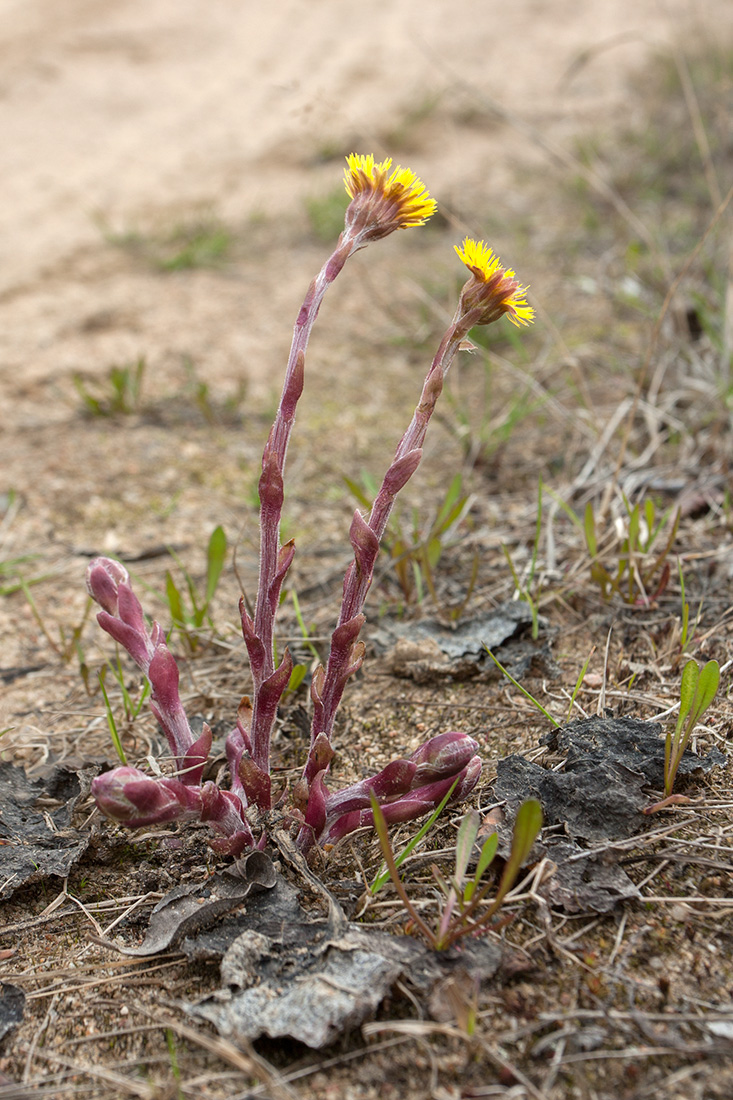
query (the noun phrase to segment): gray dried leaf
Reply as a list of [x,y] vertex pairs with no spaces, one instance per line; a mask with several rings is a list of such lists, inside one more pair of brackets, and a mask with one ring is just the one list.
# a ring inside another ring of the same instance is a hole
[[554,665],[547,643],[537,643],[518,639],[522,629],[531,623],[531,614],[526,604],[508,601],[489,613],[448,626],[435,619],[423,619],[418,622],[384,622],[372,635],[371,639],[378,649],[387,650],[387,662],[394,675],[411,678],[417,682],[429,682],[438,678],[465,679],[487,674],[499,675],[486,651],[486,647],[498,653],[499,659],[516,677],[526,675],[533,661],[541,661],[548,675],[554,675]]
[[252,1039],[265,1035],[275,1038],[287,1036],[319,1049],[372,1016],[399,977],[427,994],[458,966],[464,968],[478,982],[495,974],[501,961],[501,949],[488,941],[480,940],[438,955],[411,937],[395,937],[351,924],[335,934],[333,920],[312,920],[298,904],[296,890],[281,878],[273,891],[252,898],[245,913],[225,918],[217,930],[188,939],[183,946],[191,958],[210,957],[228,941],[221,963],[223,988],[197,1005],[183,1005],[191,1015],[211,1021],[223,1036],[233,1039]]
[[55,766],[34,778],[28,777],[23,769],[4,762],[0,766],[0,898],[9,897],[21,886],[46,879],[50,876],[67,877],[88,847],[89,835],[80,833],[72,824],[73,811],[84,790],[80,774],[64,767]]
[[620,902],[640,896],[637,886],[615,862],[611,853],[605,853],[603,858],[590,853],[584,854],[580,847],[568,841],[552,841],[544,846],[545,854],[556,863],[555,873],[540,886],[540,892],[551,906],[573,913],[593,911],[599,913],[609,912]]
[[497,763],[497,779],[494,789],[496,799],[506,799],[513,813],[526,798],[537,798],[541,803],[546,825],[564,824],[568,835],[594,843],[629,836],[649,826],[649,819],[640,812],[649,803],[649,797],[643,793],[644,779],[637,773],[607,761],[598,762],[586,770],[579,768],[568,774],[547,770],[516,754]]
[[0,1042],[22,1022],[25,1008],[25,995],[22,989],[9,983],[0,983]]
[[202,883],[175,887],[154,907],[143,944],[137,948],[115,947],[125,955],[141,957],[157,954],[174,947],[185,937],[193,935],[216,924],[224,915],[240,907],[253,889],[268,890],[275,885],[277,875],[270,859],[263,852],[255,851],[236,863],[234,869],[216,875]]
[[[652,788],[661,789],[664,785],[665,730],[659,723],[647,722],[626,717],[618,718],[591,717],[571,723],[550,735],[546,741],[552,749],[567,753],[565,768],[566,773],[591,770],[597,767],[610,764],[633,771],[642,776]],[[727,764],[727,757],[713,746],[705,757],[695,754],[688,748],[681,759],[677,775],[690,777]]]

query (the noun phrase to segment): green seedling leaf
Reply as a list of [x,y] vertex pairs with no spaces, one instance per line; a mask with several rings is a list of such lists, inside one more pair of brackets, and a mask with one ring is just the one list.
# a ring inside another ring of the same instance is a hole
[[638,502],[631,511],[629,515],[628,532],[628,544],[629,550],[635,550],[639,548],[640,518],[640,511]]
[[515,588],[519,593],[523,590],[509,550],[506,544],[502,544],[502,551],[509,567],[511,572]]
[[683,669],[680,691],[680,710],[674,736],[668,733],[665,743],[665,795],[670,796],[673,788],[677,770],[690,738],[696,725],[713,700],[718,689],[720,677],[720,669],[717,661],[711,660],[700,670],[695,660],[689,660]]
[[494,912],[498,909],[503,899],[512,887],[542,827],[543,819],[541,804],[536,799],[528,799],[520,806],[515,823],[511,851],[502,876],[497,894],[491,907]]
[[500,907],[505,897],[512,887],[542,827],[543,819],[541,805],[537,800],[529,799],[520,806],[515,823],[511,851],[500,881],[498,892],[491,904],[478,920],[470,920],[489,889],[489,884],[481,890],[473,892],[471,902],[461,915],[461,926],[448,936],[442,946],[448,946],[464,936],[486,925]]
[[575,687],[571,697],[566,720],[569,720],[576,697],[582,685],[590,661],[595,651],[596,646],[593,646],[584,664],[581,669],[578,677],[576,681]]
[[699,675],[693,706],[694,725],[698,722],[713,700],[718,690],[720,679],[720,670],[718,662],[710,659],[703,667]]
[[224,564],[227,550],[227,539],[223,528],[220,524],[213,531],[209,541],[207,552],[207,570],[205,602],[207,607],[215,594]]
[[466,886],[464,894],[464,901],[470,902],[478,885],[485,872],[493,861],[498,847],[498,835],[495,831],[487,838],[482,847],[475,872],[473,881],[469,882]]
[[425,559],[429,568],[432,569],[436,568],[441,557],[443,548],[439,537],[435,536],[430,538],[425,549]]
[[680,509],[677,509],[673,523],[668,537],[662,549],[655,559],[649,569],[644,572],[643,579],[645,584],[653,577],[666,559],[670,552],[678,531],[681,515]]
[[644,552],[647,552],[651,547],[655,539],[659,529],[654,527],[655,513],[655,507],[652,499],[646,499],[644,507],[644,516],[648,534],[643,547]]
[[166,585],[166,596],[171,616],[174,623],[179,624],[185,623],[185,617],[182,599],[173,577],[170,571],[166,571],[165,581]]
[[296,664],[293,667],[286,691],[290,693],[295,692],[302,683],[307,673],[307,667],[303,664]]
[[466,872],[480,824],[480,818],[478,812],[472,809],[467,812],[462,819],[458,830],[456,842],[455,877],[457,892],[461,894]]
[[691,710],[695,698],[699,677],[699,667],[693,658],[684,667],[681,679],[680,694],[680,707],[677,725],[677,734],[681,731]]

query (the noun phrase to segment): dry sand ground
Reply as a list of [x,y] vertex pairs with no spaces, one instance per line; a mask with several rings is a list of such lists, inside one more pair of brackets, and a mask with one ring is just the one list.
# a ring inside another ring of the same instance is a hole
[[[438,198],[448,226],[431,296],[415,263],[435,263],[436,246],[404,233],[354,260],[360,269],[330,294],[311,355],[300,442],[294,442],[289,520],[304,543],[294,582],[302,591],[344,559],[343,524],[349,501],[325,488],[332,463],[379,470],[410,401],[456,274],[450,248],[464,233],[486,236],[531,285],[539,315],[538,359],[562,345],[563,293],[541,251],[556,231],[552,193],[575,171],[562,161],[586,135],[607,134],[644,118],[638,92],[656,58],[697,40],[733,41],[731,1],[517,0],[511,5],[404,0],[239,2],[174,0],[0,0],[0,131],[3,135],[0,237],[0,499],[8,508],[1,531],[0,560],[37,554],[26,575],[53,574],[33,591],[50,624],[75,625],[84,611],[81,577],[91,552],[139,555],[169,543],[200,573],[207,536],[217,522],[242,535],[239,564],[248,580],[253,567],[252,484],[299,301],[327,246],[308,228],[307,205],[339,190],[343,154],[366,150],[411,165]],[[108,752],[98,699],[87,701],[74,662],[64,667],[41,634],[21,593],[0,600],[4,680],[0,709],[6,755],[32,762],[48,753]],[[144,403],[133,418],[86,420],[72,376],[79,371],[88,389],[104,394],[109,367],[145,358]],[[154,258],[176,254],[175,233],[199,220],[224,230],[231,245],[224,263],[163,274]],[[504,487],[515,496],[481,516],[502,582],[507,580],[497,549],[508,514],[532,514],[532,456],[545,445],[534,437]],[[650,1096],[656,1081],[642,1057],[637,1078],[559,1077],[548,1097]],[[30,1046],[47,1005],[3,1052],[10,1078],[36,1082],[56,1066]],[[65,1043],[109,1024],[91,1010],[80,1026],[73,998],[46,1029],[46,1046],[68,1054]],[[320,1077],[308,1096],[387,1096],[377,1065],[362,1076]],[[469,1067],[446,1056],[435,1097],[459,1097],[461,1073],[476,1083]],[[577,430],[560,419],[545,439],[548,454],[578,453]],[[679,1097],[722,1098],[712,1071],[685,1077]],[[456,469],[455,446],[438,436],[427,482]],[[64,967],[52,944],[14,940],[24,970],[41,950],[49,966]],[[406,1054],[390,1069],[401,1095],[422,1096]],[[227,574],[216,602],[218,627],[238,596],[235,579]],[[522,741],[508,721],[486,749],[507,752]],[[91,624],[82,641],[89,664],[98,663],[100,638]],[[160,592],[164,563],[141,564],[141,575]],[[529,990],[497,1009],[520,1019]],[[601,254],[578,265],[601,281],[605,260]],[[97,1078],[98,1096],[126,1095],[125,1087]],[[602,339],[594,332],[590,370],[602,363]],[[38,914],[47,900],[31,893],[22,903]],[[525,1093],[505,1080],[494,1087],[517,1099]],[[184,995],[184,967],[171,990]],[[214,1087],[185,1095],[228,1095]],[[583,658],[573,657],[570,685]],[[580,640],[583,655],[598,637]],[[568,251],[577,244],[568,222]]]

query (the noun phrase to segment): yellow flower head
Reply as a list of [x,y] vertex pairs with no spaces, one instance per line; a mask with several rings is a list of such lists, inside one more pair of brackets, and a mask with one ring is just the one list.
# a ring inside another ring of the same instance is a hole
[[345,187],[352,201],[347,211],[346,220],[347,229],[358,235],[363,243],[381,238],[396,230],[423,224],[436,211],[437,203],[430,196],[422,181],[409,169],[398,166],[390,173],[392,162],[390,157],[376,164],[373,155],[349,154],[345,171]]
[[511,322],[518,327],[530,324],[534,318],[534,310],[526,303],[527,288],[520,285],[513,270],[503,268],[499,259],[483,241],[478,242],[466,237],[461,246],[454,246],[459,257],[472,273],[472,278],[465,284],[461,297],[463,312],[479,308],[483,311],[477,324],[488,324],[506,314]]

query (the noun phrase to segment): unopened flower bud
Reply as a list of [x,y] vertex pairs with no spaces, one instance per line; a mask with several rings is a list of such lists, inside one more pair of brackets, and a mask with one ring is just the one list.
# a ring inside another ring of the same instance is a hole
[[96,558],[88,566],[86,576],[86,587],[91,597],[106,611],[111,615],[116,616],[118,612],[118,591],[120,583],[129,583],[129,575],[124,567],[117,561],[107,558]]
[[445,777],[454,776],[464,768],[476,752],[478,746],[474,740],[465,734],[454,730],[434,737],[422,745],[411,755],[410,760],[417,765],[413,786],[419,785]]
[[93,779],[91,790],[99,808],[107,817],[131,827],[138,827],[198,816],[198,800],[195,791],[176,780],[149,776],[134,767],[122,766]]

